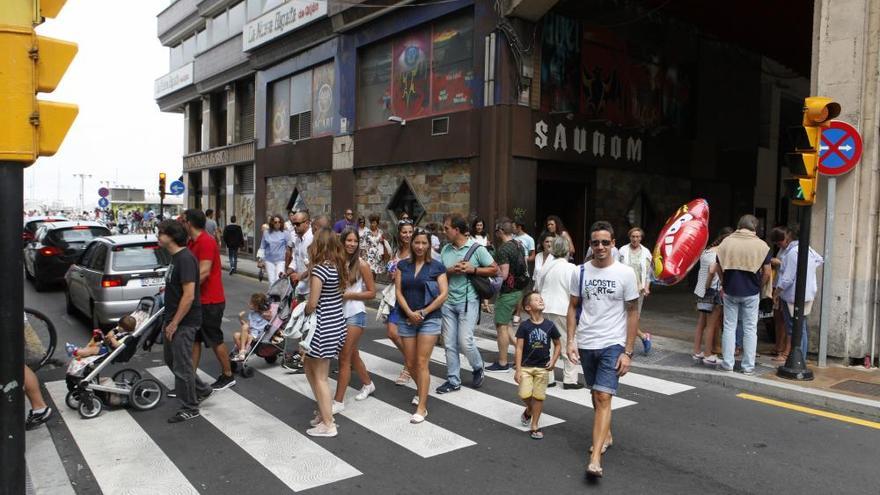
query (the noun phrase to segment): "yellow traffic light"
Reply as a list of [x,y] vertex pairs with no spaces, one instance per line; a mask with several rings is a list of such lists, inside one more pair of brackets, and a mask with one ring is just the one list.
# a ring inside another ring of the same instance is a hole
[[804,103],[802,125],[790,128],[789,133],[795,152],[785,154],[789,169],[794,178],[785,180],[784,184],[787,195],[794,205],[807,206],[814,204],[818,185],[818,169],[822,129],[829,126],[832,119],[836,118],[840,114],[841,106],[828,97],[807,97]]
[[72,104],[41,101],[36,98],[37,92],[52,92],[57,86],[77,52],[77,45],[71,42],[35,35],[34,26],[43,22],[44,17],[56,17],[66,0],[4,0],[4,7],[0,11],[0,50],[6,57],[4,67],[0,74],[0,108],[4,109],[0,114],[0,126],[5,130],[0,135],[0,160],[31,164],[40,156],[50,156],[56,153],[78,112],[78,107]]
[[159,176],[159,193],[161,198],[164,198],[166,194],[166,173],[160,171]]

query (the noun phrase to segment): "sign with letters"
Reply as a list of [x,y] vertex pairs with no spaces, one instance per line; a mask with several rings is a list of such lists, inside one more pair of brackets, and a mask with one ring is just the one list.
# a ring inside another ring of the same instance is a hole
[[619,162],[634,165],[641,164],[644,158],[643,143],[644,139],[640,136],[616,131],[612,129],[598,129],[572,123],[549,123],[543,119],[534,123],[534,144],[540,151],[571,152],[606,162]]
[[327,4],[325,0],[289,0],[278,7],[264,14],[245,25],[243,35],[243,51],[249,51],[272,40],[302,27],[322,17],[327,15]]

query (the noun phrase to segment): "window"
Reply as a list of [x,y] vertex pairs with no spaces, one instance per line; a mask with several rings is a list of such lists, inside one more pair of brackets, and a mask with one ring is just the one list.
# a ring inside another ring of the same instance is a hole
[[182,44],[178,44],[170,49],[170,70],[172,71],[184,65],[183,58],[183,48]]
[[439,113],[466,109],[473,107],[473,14],[468,14],[443,20],[398,36],[391,40],[378,43],[363,50],[359,60],[357,109],[358,125],[362,127],[381,124],[393,115],[405,118],[416,118]]
[[228,31],[229,35],[234,35],[242,32],[245,21],[246,14],[245,10],[246,6],[244,0],[229,9],[228,14],[228,22],[229,26]]
[[294,141],[311,137],[311,103],[312,97],[311,93],[312,79],[312,75],[311,71],[306,71],[293,76],[290,81],[290,103],[289,138]]
[[163,249],[159,249],[158,245],[154,243],[152,244],[124,246],[114,248],[111,258],[113,271],[144,270],[159,268],[170,264],[170,255]]
[[76,227],[54,230],[51,236],[53,241],[68,245],[73,244],[83,244],[97,237],[109,235],[109,230],[103,227],[95,227],[83,226],[81,227]]
[[224,146],[228,144],[227,141],[227,110],[226,91],[211,94],[211,118],[213,122],[212,129],[212,147]]
[[316,67],[312,72],[312,99],[311,103],[312,117],[312,135],[316,136],[333,132],[335,119],[335,99],[334,95],[335,81],[335,71],[333,63],[328,63],[322,66]]
[[263,8],[267,0],[247,0],[247,19],[252,20],[259,16],[263,13]]
[[94,254],[101,245],[98,241],[90,244],[87,248],[79,262],[77,264],[85,268],[90,268],[92,259],[94,256]]
[[224,11],[213,18],[209,24],[211,32],[211,46],[215,45],[225,40],[229,36],[228,16],[228,12]]
[[283,143],[283,140],[289,138],[289,109],[290,87],[290,79],[283,79],[273,83],[271,91],[271,109],[272,107],[270,126],[270,143],[277,144]]
[[197,36],[193,35],[183,41],[182,46],[183,46],[182,53],[182,65],[191,62],[194,58],[196,51],[196,37]]
[[[301,72],[285,79],[274,82],[271,87],[271,144],[283,143],[285,138],[295,141],[333,132],[335,109],[334,99],[335,73],[333,63],[331,62],[313,69]],[[317,109],[317,120],[313,120],[313,113]]]
[[203,29],[204,30],[199,31],[196,36],[197,40],[196,47],[196,53],[200,53],[208,49],[209,45],[208,44],[208,35],[207,30]]
[[107,248],[104,244],[98,244],[95,249],[92,257],[88,266],[91,269],[99,272],[103,272],[105,268],[106,264]]

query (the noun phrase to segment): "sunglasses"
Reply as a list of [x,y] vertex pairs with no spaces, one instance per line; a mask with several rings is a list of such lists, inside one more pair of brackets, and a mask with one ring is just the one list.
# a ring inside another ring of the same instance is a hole
[[292,222],[291,224],[295,227],[299,227],[301,225],[305,223],[306,222]]
[[591,240],[591,246],[597,247],[601,244],[603,246],[607,247],[611,245],[613,241],[609,240]]
[[398,226],[413,224],[413,221],[409,219],[403,219],[398,222]]

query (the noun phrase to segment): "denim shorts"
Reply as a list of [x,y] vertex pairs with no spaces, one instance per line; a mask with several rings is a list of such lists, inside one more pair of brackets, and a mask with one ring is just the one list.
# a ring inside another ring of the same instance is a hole
[[618,344],[602,349],[587,350],[585,349],[579,349],[579,353],[585,379],[586,385],[593,390],[610,394],[615,395],[617,391],[619,380],[616,367],[619,356],[625,351],[624,346]]
[[401,319],[396,306],[390,310],[390,311],[387,318],[387,323],[392,324],[399,325]]
[[401,318],[401,320],[398,324],[398,333],[400,337],[415,337],[418,335],[440,335],[442,324],[442,318],[435,317],[424,320],[421,325],[416,326],[410,325],[406,319]]
[[346,319],[346,325],[349,326],[359,327],[364,330],[366,323],[366,312],[363,311],[351,316]]

